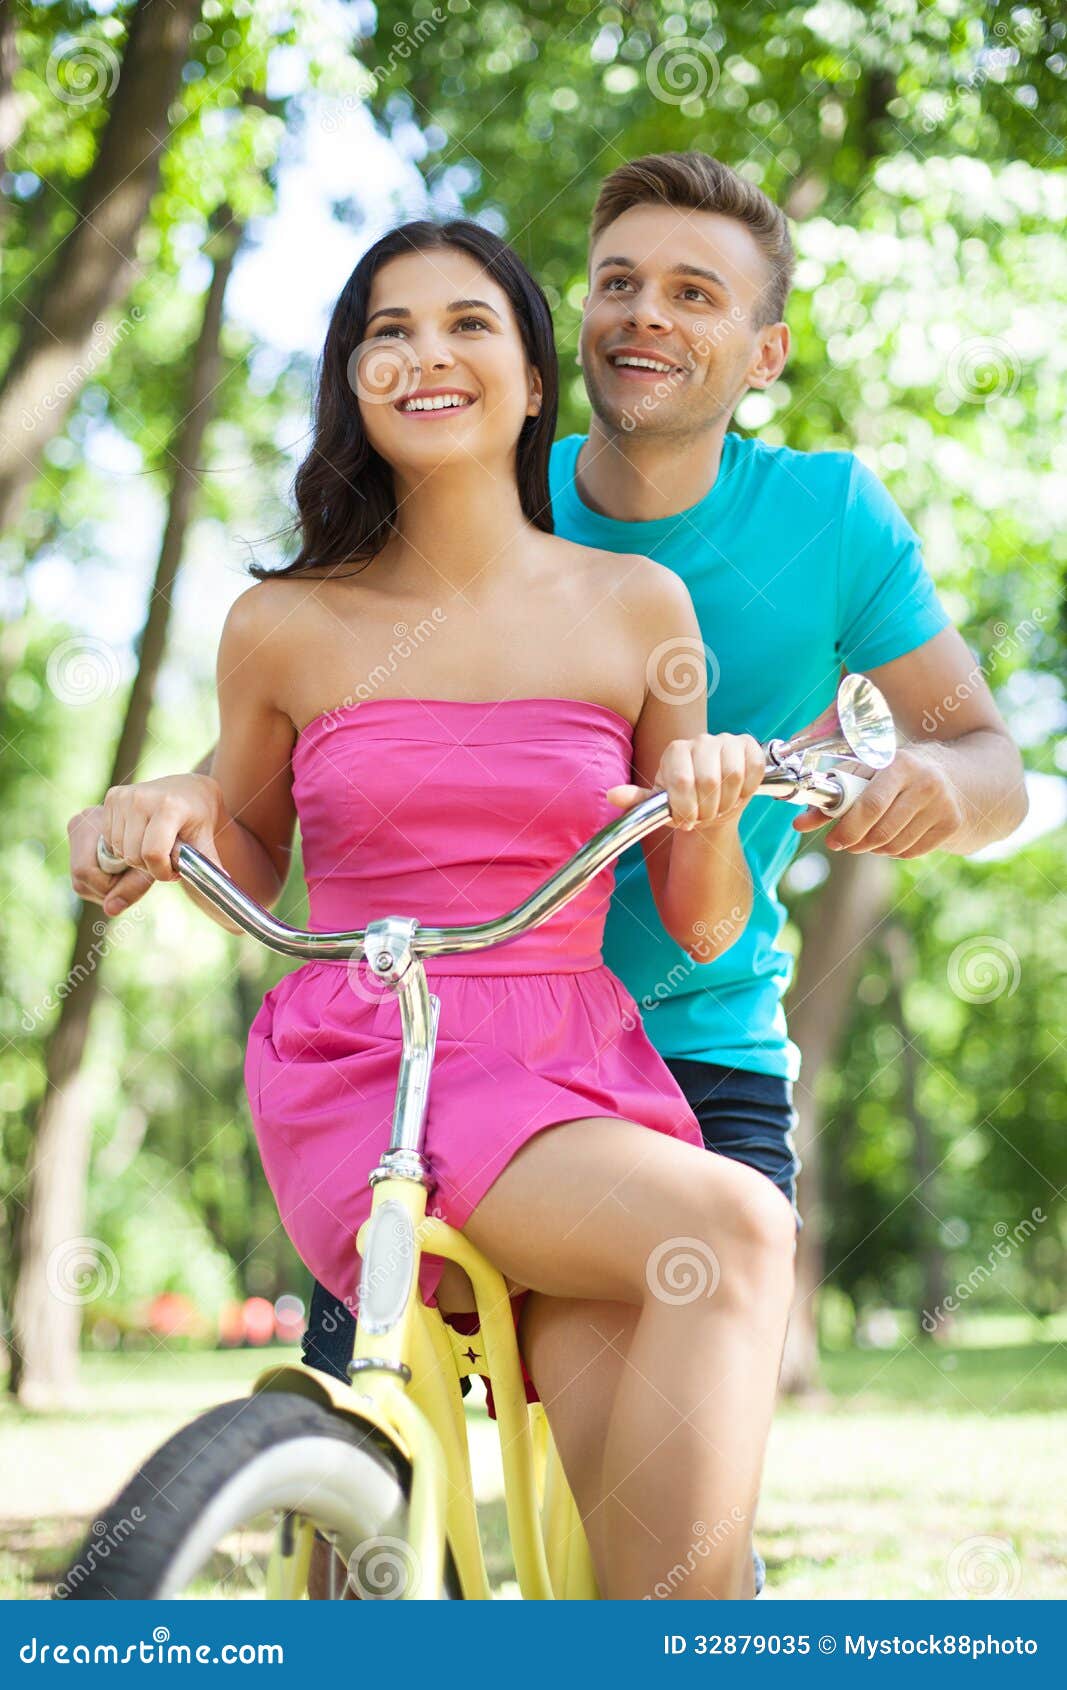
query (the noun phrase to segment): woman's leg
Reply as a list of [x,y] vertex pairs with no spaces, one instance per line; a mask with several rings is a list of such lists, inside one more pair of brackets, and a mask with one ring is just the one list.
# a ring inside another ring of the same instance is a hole
[[617,1379],[604,1445],[601,1590],[607,1598],[639,1597],[657,1590],[687,1598],[740,1596],[750,1589],[749,1542],[792,1288],[795,1226],[789,1202],[755,1171],[632,1123],[598,1119],[561,1124],[528,1141],[489,1188],[463,1230],[506,1276],[547,1296],[621,1302],[636,1310],[626,1362]]
[[603,1458],[611,1411],[639,1313],[638,1307],[618,1302],[551,1297],[532,1291],[523,1307],[518,1333],[523,1356],[543,1404],[558,1454],[587,1533],[592,1559],[599,1579],[604,1569],[603,1525],[604,1521]]
[[[611,1411],[639,1312],[626,1304],[583,1299],[562,1299],[531,1292],[524,1306],[518,1330],[522,1353],[545,1408],[554,1441],[585,1529],[599,1581],[604,1564],[603,1528],[604,1522],[603,1454]],[[741,1596],[749,1599],[757,1594],[754,1566],[750,1562]]]
[[[598,1545],[603,1517],[601,1481],[602,1456],[611,1407],[636,1319],[636,1310],[624,1304],[547,1297],[533,1292],[526,1300],[519,1332],[523,1355],[548,1413],[554,1440],[584,1522],[596,1567],[602,1565]],[[707,1150],[747,1164],[775,1183],[793,1207],[798,1228],[802,1223],[794,1202],[799,1163],[792,1135],[795,1124],[791,1085],[782,1078],[679,1058],[667,1063],[697,1117]],[[753,1573],[750,1594],[755,1595],[757,1582]]]

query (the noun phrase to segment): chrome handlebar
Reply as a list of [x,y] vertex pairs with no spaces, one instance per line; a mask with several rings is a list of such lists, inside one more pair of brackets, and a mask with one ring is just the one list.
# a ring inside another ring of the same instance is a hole
[[[448,956],[485,949],[514,939],[545,922],[626,849],[663,824],[669,813],[668,793],[661,790],[600,830],[565,864],[518,906],[495,920],[474,925],[439,927],[417,925],[410,940],[411,951],[418,956]],[[225,873],[188,842],[179,841],[177,865],[178,875],[247,933],[275,952],[305,960],[348,960],[363,944],[367,930],[313,932],[289,927],[245,894]],[[841,816],[866,786],[865,778],[840,769],[825,772],[792,770],[772,762],[758,792],[787,801],[821,808],[828,818]],[[112,853],[102,834],[97,842],[97,863],[107,873],[118,874],[128,866]]]

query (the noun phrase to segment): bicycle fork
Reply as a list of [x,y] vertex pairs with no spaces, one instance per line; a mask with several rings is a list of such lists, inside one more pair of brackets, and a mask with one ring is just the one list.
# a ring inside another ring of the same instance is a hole
[[[415,1554],[437,1584],[446,1529],[465,1593],[488,1595],[488,1584],[477,1526],[464,1417],[454,1373],[488,1372],[492,1379],[505,1479],[505,1500],[518,1580],[524,1598],[553,1597],[540,1519],[537,1478],[530,1422],[506,1284],[503,1277],[460,1232],[426,1210],[434,1182],[423,1152],[423,1138],[441,1000],[429,991],[424,965],[411,944],[418,922],[393,916],[371,924],[364,937],[364,954],[371,969],[399,997],[403,1043],[390,1146],[369,1178],[374,1191],[371,1214],[356,1240],[362,1257],[356,1342],[350,1372],[355,1390],[367,1392],[395,1418],[413,1450],[410,1537]],[[481,1328],[476,1336],[462,1337],[422,1303],[418,1293],[418,1268],[423,1250],[455,1262],[469,1275]],[[406,1355],[415,1362],[417,1378],[404,1361]]]

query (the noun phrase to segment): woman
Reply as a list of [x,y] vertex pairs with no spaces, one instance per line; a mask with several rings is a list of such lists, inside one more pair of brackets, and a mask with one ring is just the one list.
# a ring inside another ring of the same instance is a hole
[[[657,909],[671,937],[705,961],[742,932],[752,897],[737,822],[763,771],[752,738],[706,734],[705,687],[692,685],[701,632],[681,580],[647,559],[583,549],[551,535],[546,464],[556,416],[556,366],[547,301],[510,249],[478,225],[410,223],[382,238],[359,262],[336,304],[324,347],[314,445],[295,483],[303,543],[294,564],[261,577],[230,609],[218,652],[220,738],[211,772],[110,789],[104,802],[107,837],[128,862],[166,881],[177,839],[189,839],[261,904],[274,903],[287,876],[294,818],[300,821],[313,928],[360,927],[377,915],[410,913],[429,925],[486,920],[510,908],[611,818],[657,787],[669,792],[671,821],[644,842]],[[611,870],[543,927],[500,950],[426,963],[442,1005],[425,1146],[436,1178],[433,1207],[489,1256],[523,1304],[522,1322],[548,1323],[566,1298],[595,1298],[632,1314],[628,1352],[602,1448],[582,1449],[570,1424],[560,1450],[588,1531],[603,1596],[642,1597],[684,1563],[693,1570],[670,1588],[683,1597],[750,1595],[748,1544],[792,1287],[794,1219],[788,1200],[749,1166],[706,1153],[693,1112],[643,1032],[633,1001],[599,959]],[[396,1004],[353,968],[304,964],[269,991],[250,1031],[245,1073],[260,1150],[286,1229],[308,1267],[335,1296],[356,1295],[353,1235],[370,1209],[367,1175],[388,1143],[400,1037]],[[447,1312],[471,1307],[469,1282],[453,1265],[422,1257],[421,1291]],[[697,1262],[697,1291],[672,1272]],[[685,685],[670,685],[680,655],[689,661]]]

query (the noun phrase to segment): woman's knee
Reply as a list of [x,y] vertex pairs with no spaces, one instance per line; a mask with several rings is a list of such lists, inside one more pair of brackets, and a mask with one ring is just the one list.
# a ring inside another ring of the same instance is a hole
[[722,1295],[735,1296],[749,1303],[781,1302],[787,1308],[793,1293],[796,1245],[796,1220],[792,1206],[779,1188],[765,1176],[744,1164],[730,1163],[729,1191],[719,1191],[714,1220],[705,1229],[705,1235],[714,1253]]

